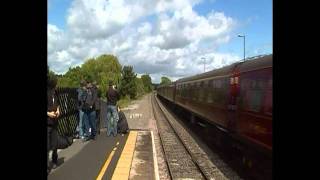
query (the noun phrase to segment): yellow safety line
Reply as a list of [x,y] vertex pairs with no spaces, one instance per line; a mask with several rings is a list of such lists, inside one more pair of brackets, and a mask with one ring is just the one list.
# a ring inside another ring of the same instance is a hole
[[110,154],[107,160],[101,169],[97,178],[95,179],[97,180],[101,180],[103,176],[104,175],[106,170],[108,166],[111,161],[112,157],[113,157],[115,152],[117,148],[116,146]]
[[118,161],[112,177],[113,180],[120,180],[122,179],[127,180],[129,179],[129,175],[134,152],[137,135],[138,132],[136,131],[130,131],[129,135],[123,150],[120,157]]

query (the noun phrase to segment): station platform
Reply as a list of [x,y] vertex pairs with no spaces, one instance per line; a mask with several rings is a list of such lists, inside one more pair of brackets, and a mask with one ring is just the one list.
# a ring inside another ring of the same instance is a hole
[[119,134],[115,137],[111,136],[107,137],[106,132],[102,130],[100,135],[94,140],[83,142],[80,140],[76,140],[73,145],[59,152],[59,159],[58,161],[60,165],[48,175],[48,180],[68,179],[69,180],[90,180],[94,179],[99,180],[107,180],[111,179],[116,180],[126,180],[130,179],[135,180],[140,180],[144,179],[148,180],[159,179],[158,176],[156,164],[156,156],[153,135],[152,131],[146,130],[132,130],[128,133],[124,135]]

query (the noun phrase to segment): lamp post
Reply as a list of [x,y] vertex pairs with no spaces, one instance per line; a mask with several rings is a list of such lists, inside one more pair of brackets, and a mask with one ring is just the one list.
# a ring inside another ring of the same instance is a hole
[[204,61],[204,73],[205,71],[205,58],[204,57],[200,58]]
[[243,61],[245,61],[245,35],[240,35],[239,33],[238,37],[243,37],[244,39],[244,57]]

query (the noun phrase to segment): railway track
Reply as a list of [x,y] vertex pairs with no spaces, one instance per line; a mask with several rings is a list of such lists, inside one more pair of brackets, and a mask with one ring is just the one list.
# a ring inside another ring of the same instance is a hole
[[[215,163],[221,163],[217,167],[210,159],[207,155],[198,145],[195,141],[189,134],[171,115],[164,107],[155,96],[152,96],[152,100],[151,98],[154,114],[156,120],[160,138],[164,154],[165,154],[167,166],[168,166],[171,179],[208,179],[212,180],[217,179],[242,179],[234,173],[220,160],[216,156]],[[221,167],[224,169],[221,171]]]

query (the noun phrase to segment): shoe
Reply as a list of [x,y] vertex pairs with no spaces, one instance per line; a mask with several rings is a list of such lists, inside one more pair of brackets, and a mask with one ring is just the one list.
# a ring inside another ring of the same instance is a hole
[[52,169],[47,168],[47,176],[50,174],[51,170]]
[[56,163],[52,163],[52,169],[56,169],[58,166]]
[[84,137],[82,140],[82,142],[86,142],[90,140],[90,138],[88,137]]
[[69,146],[72,145],[73,141],[73,137],[68,137],[66,138]]
[[96,136],[91,136],[90,139],[95,140],[96,140]]
[[113,133],[113,137],[116,137],[118,135],[115,133]]

